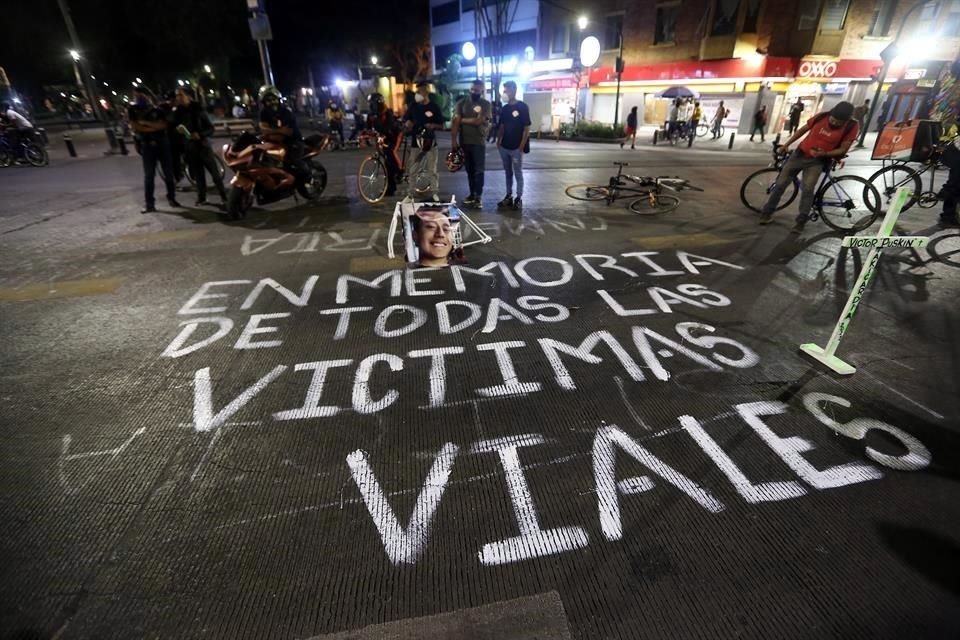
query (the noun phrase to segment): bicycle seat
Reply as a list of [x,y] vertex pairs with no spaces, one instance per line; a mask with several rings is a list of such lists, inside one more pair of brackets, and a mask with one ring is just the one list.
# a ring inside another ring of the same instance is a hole
[[629,166],[629,163],[627,162],[623,162],[615,161],[613,164],[616,166],[624,167]]

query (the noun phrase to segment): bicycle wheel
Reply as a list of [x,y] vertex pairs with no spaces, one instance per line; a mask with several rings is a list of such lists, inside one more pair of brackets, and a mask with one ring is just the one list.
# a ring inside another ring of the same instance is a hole
[[384,198],[388,187],[387,170],[379,156],[374,155],[364,159],[359,168],[357,177],[359,193],[364,200],[371,204],[378,202]]
[[579,184],[570,186],[565,189],[565,193],[570,197],[577,200],[588,201],[601,201],[607,199],[608,195],[608,189],[606,186],[594,184]]
[[699,123],[697,127],[696,133],[697,137],[704,137],[710,132],[710,127],[708,123]]
[[888,208],[899,188],[905,187],[911,190],[912,194],[901,211],[905,211],[917,203],[917,196],[922,190],[922,180],[915,170],[905,165],[892,165],[879,170],[869,177],[869,181],[879,193],[881,207],[884,211]]
[[[772,167],[756,171],[745,179],[740,190],[740,197],[743,204],[748,208],[759,213],[767,201],[779,175],[779,171]],[[781,210],[792,204],[798,193],[798,184],[795,178],[786,188],[780,199],[775,211]]]
[[881,212],[880,196],[874,186],[867,180],[858,176],[846,175],[838,177],[830,177],[815,195],[814,206],[827,225],[839,231],[858,231],[869,227],[877,218]]
[[669,212],[677,208],[681,202],[678,197],[668,194],[659,194],[652,191],[646,195],[636,199],[630,203],[628,208],[633,212],[642,215],[650,215]]
[[37,167],[43,166],[49,163],[47,152],[43,147],[35,143],[28,143],[24,145],[24,156],[31,165]]

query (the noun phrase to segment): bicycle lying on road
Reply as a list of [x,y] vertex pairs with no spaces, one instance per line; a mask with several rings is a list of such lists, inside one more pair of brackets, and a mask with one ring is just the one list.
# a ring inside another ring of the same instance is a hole
[[628,207],[632,212],[644,215],[669,212],[677,208],[681,200],[675,195],[664,193],[664,188],[677,192],[684,190],[704,191],[699,188],[689,184],[687,180],[677,177],[648,177],[623,174],[623,168],[630,165],[625,162],[613,162],[618,168],[617,174],[611,177],[606,185],[594,184],[577,184],[566,188],[565,193],[573,199],[585,201],[605,201],[608,206],[618,199],[628,197],[636,198],[629,203]]
[[[816,190],[811,211],[808,220],[815,221],[820,217],[829,226],[839,231],[858,231],[869,227],[881,214],[880,193],[867,179],[852,175],[835,176],[832,172],[843,167],[842,159],[832,159],[825,167]],[[750,209],[759,213],[771,193],[789,154],[783,152],[778,144],[773,143],[773,162],[771,166],[754,172],[745,179],[740,190],[741,202]],[[800,189],[800,178],[798,174],[787,186],[775,210],[779,211],[790,205],[797,196]]]
[[[379,202],[386,196],[388,186],[386,154],[393,152],[389,149],[384,137],[380,136],[377,140],[376,149],[374,153],[363,160],[359,168],[357,177],[359,194],[367,203],[372,204]],[[430,177],[421,163],[421,170],[414,176],[407,176],[404,170],[409,164],[410,157],[409,136],[404,136],[399,155],[400,159],[400,174],[397,178],[397,189],[409,180],[415,180],[415,190],[419,195],[430,191]],[[419,153],[419,149],[414,149],[414,153]]]

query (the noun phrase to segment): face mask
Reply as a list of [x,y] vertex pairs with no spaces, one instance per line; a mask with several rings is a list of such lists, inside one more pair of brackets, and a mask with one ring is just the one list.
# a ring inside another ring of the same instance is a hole
[[481,94],[479,93],[472,93],[471,91],[471,98],[473,102],[478,102],[481,98]]
[[504,93],[501,97],[502,102],[505,103],[505,104],[510,102],[510,97],[507,95],[509,94]]
[[417,93],[416,95],[415,93],[415,101],[420,104],[426,102],[426,98],[421,94]]

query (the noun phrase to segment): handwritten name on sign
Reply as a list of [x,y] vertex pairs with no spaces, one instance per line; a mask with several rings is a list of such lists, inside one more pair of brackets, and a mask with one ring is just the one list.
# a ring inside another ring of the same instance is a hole
[[[405,528],[391,505],[388,492],[378,478],[369,454],[359,449],[347,455],[347,466],[382,542],[387,557],[394,564],[416,564],[426,552],[437,511],[448,488],[455,463],[465,455],[496,455],[506,481],[506,497],[513,506],[516,534],[483,544],[476,554],[482,565],[496,566],[578,550],[590,545],[590,536],[581,522],[545,528],[521,460],[521,449],[545,445],[547,439],[536,432],[479,441],[464,450],[452,441],[444,444],[434,458]],[[899,471],[917,471],[929,466],[931,453],[919,440],[897,427],[878,420],[860,417],[842,423],[835,418],[837,408],[850,408],[849,400],[826,393],[807,393],[802,402],[809,415],[836,434],[862,442],[870,431],[882,432],[897,442],[903,452],[893,456],[866,445],[865,454],[870,462],[850,462],[820,469],[804,457],[815,449],[809,440],[795,436],[783,437],[773,430],[790,408],[782,402],[761,401],[734,405],[734,415],[795,474],[796,479],[773,481],[751,480],[697,418],[691,415],[678,416],[679,428],[669,432],[688,439],[721,471],[741,499],[750,505],[805,497],[810,489],[822,491],[883,478],[882,467]],[[727,507],[712,491],[653,453],[647,446],[616,425],[604,425],[596,429],[588,457],[592,466],[593,485],[578,492],[596,495],[596,517],[603,541],[619,541],[624,535],[624,521],[635,511],[635,496],[658,489],[679,493],[709,515],[724,511]],[[645,469],[644,475],[620,478],[617,473],[617,461],[627,459]],[[555,513],[547,519],[557,525]],[[581,458],[567,455],[563,461]]]

